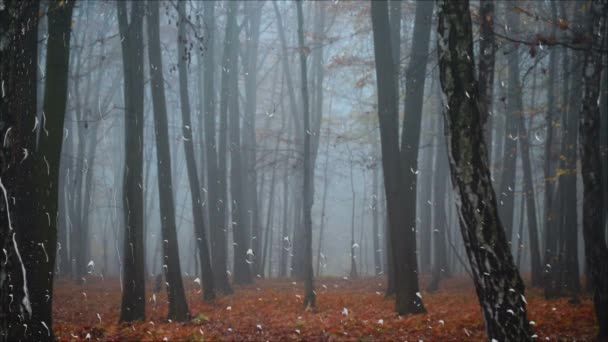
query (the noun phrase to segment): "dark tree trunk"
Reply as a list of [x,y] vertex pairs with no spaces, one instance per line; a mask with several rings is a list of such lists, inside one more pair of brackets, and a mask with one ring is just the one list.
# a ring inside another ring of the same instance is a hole
[[187,39],[185,29],[185,2],[178,2],[179,19],[178,34],[178,66],[180,90],[180,97],[182,117],[182,132],[184,143],[184,149],[191,194],[191,202],[194,231],[198,249],[204,290],[203,297],[206,300],[211,300],[215,298],[214,282],[210,259],[209,246],[206,235],[205,221],[203,215],[203,199],[201,193],[201,185],[198,176],[194,151],[190,102],[188,92],[187,64],[191,61],[187,49]]
[[[378,114],[380,125],[380,130],[384,179],[390,235],[395,282],[396,310],[398,314],[414,313],[426,311],[418,294],[416,270],[415,245],[415,235],[411,225],[407,225],[407,218],[403,207],[405,203],[411,203],[405,201],[406,188],[399,147],[398,124],[397,93],[395,87],[395,65],[393,61],[391,41],[385,38],[390,37],[390,29],[388,23],[388,7],[386,1],[371,1],[371,12],[376,66],[378,105]],[[409,249],[409,257],[405,250]]]
[[149,70],[150,74],[155,133],[159,199],[161,231],[163,242],[163,256],[162,260],[164,277],[167,283],[167,291],[169,308],[168,313],[168,319],[180,322],[187,320],[190,316],[185,296],[181,274],[181,270],[178,251],[178,244],[175,219],[175,208],[173,195],[170,148],[169,143],[168,121],[167,117],[160,38],[159,5],[158,1],[148,1],[147,21],[148,33]]
[[0,212],[2,247],[6,254],[6,259],[0,266],[1,287],[0,340],[53,340],[52,311],[53,275],[56,255],[59,166],[66,106],[72,11],[75,2],[70,1],[60,7],[58,2],[51,2],[48,11],[48,41],[46,59],[46,76],[43,106],[44,115],[37,149],[36,144],[36,130],[32,131],[37,113],[38,19],[39,2],[8,2],[0,13],[0,38],[7,43],[0,51],[0,76],[3,86],[3,95],[0,101],[0,132],[4,138],[1,152],[0,183],[3,200]]
[[434,2],[417,2],[410,61],[406,73],[406,79],[404,103],[404,117],[402,127],[400,157],[404,197],[401,205],[405,221],[399,229],[403,229],[404,239],[401,248],[403,252],[402,257],[394,258],[395,262],[405,263],[403,277],[396,277],[396,292],[403,291],[406,297],[400,299],[406,302],[399,305],[411,313],[417,313],[425,311],[420,298],[416,295],[419,291],[416,243],[416,195],[418,167],[418,158],[422,113],[424,89],[432,23],[432,17]]
[[[556,156],[554,142],[554,122],[557,111],[556,101],[557,73],[557,48],[553,47],[549,53],[549,60],[547,86],[547,112],[545,117],[546,133],[546,139],[544,153],[545,157],[544,168],[544,212],[543,216],[544,238],[544,251],[543,255],[544,265],[550,265],[557,252],[556,228],[557,228],[553,201],[555,177],[554,175],[555,163],[554,156]],[[552,269],[547,267],[543,271],[543,278],[542,280],[546,297],[551,297],[553,292],[552,279],[553,278]],[[552,20],[557,20],[557,3],[551,2],[552,14]],[[557,30],[554,25],[551,35],[555,36]]]
[[583,183],[583,233],[585,248],[586,265],[589,272],[595,312],[599,330],[597,340],[602,341],[608,340],[608,262],[608,249],[605,238],[604,229],[606,212],[604,208],[604,200],[601,177],[602,169],[600,154],[600,109],[598,105],[602,70],[603,55],[590,49],[606,47],[607,40],[605,36],[608,16],[608,2],[597,0],[590,4],[588,17],[585,24],[585,33],[590,43],[584,57],[582,70],[583,82],[583,95],[579,121],[581,166]]
[[123,203],[125,230],[123,253],[123,286],[120,321],[141,321],[145,319],[145,292],[143,214],[143,163],[144,101],[143,48],[143,30],[144,2],[132,2],[129,20],[126,2],[117,2],[119,28],[122,48],[124,83],[125,122],[125,156],[123,194]]
[[[394,78],[394,85],[397,96],[394,100],[398,102],[395,104],[397,112],[399,112],[399,101],[401,73],[400,53],[401,47],[401,26],[402,8],[401,0],[390,1],[389,13],[390,33],[390,39],[392,48],[391,52],[395,75]],[[392,249],[392,245],[390,242],[390,228],[387,223],[386,235],[387,265],[387,282],[386,295],[391,296],[396,294],[395,270]]]
[[[482,125],[483,119],[478,104],[478,87],[474,72],[473,49],[472,28],[468,1],[452,1],[444,0],[439,2],[440,6],[438,22],[438,53],[441,85],[446,98],[444,117],[452,181],[460,198],[459,206],[461,231],[470,263],[477,294],[484,316],[488,339],[502,341],[512,340],[525,341],[532,339],[526,312],[526,303],[524,295],[524,285],[515,266],[497,209],[496,197],[491,183],[487,152]],[[500,301],[502,305],[495,305]]]
[[303,260],[305,293],[303,306],[306,308],[311,307],[315,307],[315,294],[313,280],[314,275],[313,271],[312,256],[312,220],[311,213],[314,197],[313,191],[314,171],[312,162],[310,124],[309,111],[309,101],[306,60],[307,60],[307,55],[304,37],[304,29],[302,5],[302,0],[297,0],[296,3],[298,22],[298,37],[300,54],[302,104],[303,106],[303,129],[302,133],[304,137],[304,165],[303,169],[304,173],[303,182],[303,235],[304,239]]
[[[561,275],[559,284],[566,293],[574,297],[578,296],[581,290],[578,260],[578,231],[577,178],[577,162],[578,120],[580,100],[582,93],[582,57],[580,52],[573,50],[570,58],[564,50],[564,72],[572,74],[568,92],[564,91],[564,102],[567,97],[567,106],[563,106],[563,115],[561,123],[563,130],[561,149],[561,155],[565,158],[560,158],[559,167],[558,186],[561,219],[561,230],[559,240],[559,253],[558,257],[561,262]],[[575,2],[573,24],[579,26],[582,22],[583,4]],[[565,13],[567,8],[563,7],[561,12]],[[561,2],[562,7],[567,5]]]

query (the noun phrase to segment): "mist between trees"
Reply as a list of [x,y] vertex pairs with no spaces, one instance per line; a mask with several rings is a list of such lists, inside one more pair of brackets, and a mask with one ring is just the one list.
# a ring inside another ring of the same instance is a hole
[[427,314],[422,292],[432,294],[458,277],[467,278],[478,298],[488,340],[530,340],[537,337],[527,309],[526,289],[533,288],[547,301],[566,297],[574,305],[591,300],[600,340],[608,339],[608,133],[607,38],[608,1],[313,1],[149,1],[0,0],[0,168],[2,257],[0,262],[1,340],[54,340],[53,290],[69,284],[82,288],[93,282],[121,283],[120,322],[145,321],[151,285],[156,293],[167,292],[167,320],[183,322],[194,318],[186,289],[193,281],[201,289],[198,300],[211,304],[255,284],[274,285],[267,279],[294,280],[303,285],[302,310],[317,310],[319,279],[379,280],[397,315]]

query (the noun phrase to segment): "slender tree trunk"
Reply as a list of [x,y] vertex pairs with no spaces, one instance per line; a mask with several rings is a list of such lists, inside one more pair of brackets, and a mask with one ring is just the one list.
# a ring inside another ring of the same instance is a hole
[[356,257],[356,250],[358,247],[355,241],[355,220],[356,198],[356,194],[354,190],[353,175],[353,170],[352,153],[351,151],[350,178],[351,182],[352,200],[351,223],[351,230],[350,253],[351,264],[350,273],[350,279],[358,277]]
[[[439,2],[438,35],[438,53],[441,85],[446,98],[444,115],[452,180],[460,197],[459,208],[462,234],[469,260],[477,293],[484,317],[488,339],[502,341],[510,340],[527,341],[532,339],[526,312],[526,304],[524,294],[524,285],[515,266],[497,209],[496,196],[492,187],[488,165],[487,149],[484,138],[482,114],[477,103],[484,100],[478,98],[478,85],[474,75],[473,42],[472,27],[468,1],[453,1],[443,0]],[[499,300],[503,304],[499,306],[495,305]]]
[[[432,15],[434,2],[417,2],[410,62],[406,71],[406,79],[404,103],[404,116],[401,134],[400,158],[404,197],[401,203],[405,221],[399,229],[403,229],[403,247],[392,247],[404,249],[402,257],[394,258],[395,262],[404,263],[404,274],[396,279],[397,292],[403,291],[400,307],[411,313],[425,312],[421,299],[417,295],[419,290],[415,228],[416,224],[416,195],[418,167],[418,158],[423,102],[424,89],[432,23]],[[403,279],[403,284],[398,280]]]
[[317,270],[316,274],[319,278],[321,269],[323,267],[322,260],[323,253],[322,252],[324,233],[325,224],[326,220],[326,210],[327,196],[329,185],[328,171],[329,167],[329,157],[330,135],[330,131],[327,127],[327,141],[325,151],[326,156],[325,160],[324,173],[324,185],[322,201],[321,220],[320,225],[318,245],[317,256]]
[[[238,45],[232,50],[229,69],[231,76],[228,81],[230,89],[231,98],[228,104],[229,120],[230,155],[231,159],[230,170],[230,186],[232,205],[232,220],[231,224],[233,233],[234,245],[234,282],[238,284],[247,284],[253,282],[250,265],[254,261],[250,259],[255,255],[251,249],[247,221],[246,201],[245,201],[242,169],[242,150],[240,136],[240,119],[238,98],[239,94],[238,87]],[[236,31],[229,39],[234,40],[236,44],[238,41],[238,35]],[[237,4],[235,11],[239,8]]]
[[[207,163],[208,197],[211,248],[213,255],[213,275],[214,287],[220,292],[226,294],[232,293],[227,273],[226,237],[225,226],[225,203],[226,199],[225,190],[225,164],[226,154],[225,146],[220,139],[219,143],[220,151],[220,164],[223,159],[224,169],[218,169],[218,148],[216,128],[216,104],[214,75],[215,69],[215,60],[214,45],[216,32],[215,21],[215,1],[205,1],[204,5],[204,18],[207,28],[207,52],[204,56],[203,63],[204,78],[203,83],[205,98],[204,109],[205,131]],[[222,60],[222,84],[226,84],[224,77],[226,62]],[[226,39],[224,49],[226,44],[231,43]],[[224,146],[223,155],[220,147]],[[223,92],[222,96],[227,96]],[[224,86],[221,91],[224,92]]]
[[479,59],[479,70],[478,74],[479,86],[479,96],[483,101],[479,104],[482,106],[481,111],[483,119],[486,145],[488,146],[488,160],[491,160],[492,142],[492,129],[493,125],[492,114],[492,106],[494,79],[495,57],[496,45],[494,31],[494,0],[480,0],[479,15],[480,24]]
[[[523,191],[525,198],[527,212],[529,240],[529,244],[531,261],[531,279],[533,288],[542,286],[542,270],[539,244],[538,227],[536,211],[536,204],[533,177],[530,153],[530,141],[523,114],[523,104],[521,97],[521,91],[518,95],[520,103],[522,107],[521,111],[522,113],[519,117],[520,147],[524,178]],[[532,96],[532,110],[534,107],[534,103],[535,93],[533,89]],[[535,81],[533,87],[536,87]]]
[[[448,186],[448,166],[445,137],[442,133],[443,129],[436,129],[433,133],[437,132],[436,140],[436,149],[433,168],[435,171],[435,182],[433,188],[434,223],[433,221],[434,233],[433,239],[434,259],[431,281],[428,288],[429,293],[437,290],[441,277],[448,272],[446,237],[446,230],[448,226],[445,207],[446,203],[446,193],[449,191]],[[443,128],[443,118],[440,118],[438,124]]]
[[211,267],[210,256],[203,213],[203,199],[201,193],[201,186],[196,168],[196,163],[194,152],[191,115],[188,91],[187,64],[190,60],[189,54],[186,47],[187,41],[185,29],[186,22],[185,2],[178,2],[178,9],[180,18],[178,28],[178,66],[180,89],[180,97],[182,117],[182,134],[184,138],[184,149],[190,186],[194,226],[194,231],[198,249],[204,290],[203,296],[205,300],[211,300],[215,298],[215,294],[213,274]]
[[[262,256],[262,236],[260,211],[258,207],[257,178],[256,163],[256,138],[255,134],[257,99],[258,50],[261,18],[263,3],[253,2],[246,2],[245,5],[247,16],[248,25],[246,31],[246,51],[243,60],[243,64],[245,79],[245,105],[243,125],[243,147],[242,156],[245,175],[244,191],[245,197],[245,212],[252,215],[251,223],[248,228],[254,238],[252,248],[255,255]],[[257,261],[262,259],[256,259],[254,263],[256,274],[264,275],[264,265]]]
[[[508,78],[506,125],[506,132],[504,140],[503,170],[501,174],[501,178],[498,202],[499,204],[499,211],[505,230],[507,242],[511,244],[513,234],[514,204],[514,193],[516,174],[516,168],[519,120],[518,116],[523,115],[523,107],[521,94],[522,88],[520,82],[519,55],[519,50],[517,44],[511,44],[508,59]],[[512,31],[517,31],[520,27],[520,22],[519,13],[514,12],[511,7],[516,6],[516,3],[508,4],[506,17],[508,24]]]
[[312,262],[312,219],[311,214],[314,198],[313,190],[314,172],[311,156],[311,136],[310,132],[309,101],[306,60],[307,62],[307,55],[304,37],[304,28],[302,8],[302,0],[297,0],[296,3],[298,22],[298,39],[300,52],[301,86],[303,111],[303,116],[304,154],[303,201],[303,235],[304,239],[303,260],[305,290],[304,303],[304,308],[315,307],[315,300],[316,296],[314,290],[313,278],[314,276]]
[[161,234],[163,241],[163,271],[167,284],[167,291],[169,308],[168,313],[168,319],[180,322],[187,320],[190,316],[186,300],[182,281],[179,257],[175,218],[175,209],[173,193],[170,148],[163,73],[163,69],[160,42],[159,3],[155,1],[148,1],[147,21],[148,33],[148,49],[149,55],[151,86],[155,133],[159,199],[161,227]]
[[[418,232],[420,235],[420,245],[418,255],[420,255],[420,273],[431,273],[431,256],[433,251],[432,244],[433,219],[432,214],[432,199],[433,191],[429,191],[433,186],[436,169],[433,168],[433,163],[435,151],[432,137],[427,144],[423,144],[421,161],[423,165],[420,170],[421,182],[418,186],[417,203],[420,219]],[[430,121],[437,121],[432,119],[426,120],[428,125],[425,131],[435,132],[435,122],[427,122]]]
[[[547,112],[545,117],[546,133],[546,137],[544,153],[545,157],[544,170],[544,212],[543,216],[544,222],[544,252],[543,256],[544,260],[543,264],[550,265],[556,254],[557,249],[556,232],[557,226],[553,223],[556,221],[553,202],[555,177],[554,175],[555,163],[554,155],[556,155],[554,143],[554,121],[557,110],[556,102],[557,100],[556,92],[557,82],[557,50],[554,46],[549,53],[549,60],[547,86]],[[545,268],[543,283],[546,297],[551,291],[551,279],[552,270]],[[551,2],[552,14],[552,20],[557,21],[557,6],[555,2]],[[552,30],[552,35],[555,36],[557,30],[555,25]]]

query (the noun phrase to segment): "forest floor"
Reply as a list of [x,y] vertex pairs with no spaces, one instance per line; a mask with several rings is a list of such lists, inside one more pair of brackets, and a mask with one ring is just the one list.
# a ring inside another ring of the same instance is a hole
[[[102,279],[90,276],[84,285],[76,285],[73,281],[59,280],[55,283],[54,308],[54,330],[58,340],[138,341],[142,340],[197,341],[221,340],[234,341],[252,340],[269,341],[288,340],[321,341],[344,340],[371,341],[404,341],[485,340],[484,326],[477,299],[470,279],[464,277],[453,277],[442,282],[439,291],[434,293],[420,292],[428,313],[398,317],[394,312],[394,299],[384,297],[385,277],[371,277],[354,280],[343,278],[321,278],[316,280],[317,308],[306,311],[302,310],[303,283],[290,280],[257,280],[254,285],[235,287],[235,294],[221,297],[210,303],[202,302],[199,284],[191,278],[184,279],[192,321],[182,323],[166,321],[166,292],[154,293],[152,281],[147,286],[146,321],[133,324],[118,324],[121,294],[120,285],[117,279]],[[582,296],[580,304],[570,304],[567,298],[546,301],[539,290],[527,289],[526,294],[529,312],[528,317],[533,323],[538,340],[595,340],[596,329],[591,299],[588,295]],[[425,288],[426,279],[423,277],[421,289]]]

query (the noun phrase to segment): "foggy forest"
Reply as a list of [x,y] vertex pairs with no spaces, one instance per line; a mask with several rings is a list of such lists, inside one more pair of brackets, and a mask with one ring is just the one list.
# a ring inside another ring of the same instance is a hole
[[608,341],[608,0],[360,0],[214,0],[0,0],[0,331],[0,341],[575,341]]

